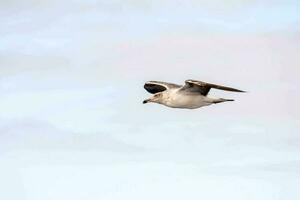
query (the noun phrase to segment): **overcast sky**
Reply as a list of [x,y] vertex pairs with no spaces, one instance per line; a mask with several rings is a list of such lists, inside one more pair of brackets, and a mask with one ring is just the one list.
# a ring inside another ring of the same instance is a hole
[[[209,199],[300,199],[297,187],[300,183],[300,119],[299,96],[300,2],[295,0],[277,1],[231,0],[147,1],[130,0],[114,1],[13,1],[0,1],[0,176],[0,199],[110,199]],[[226,98],[235,98],[235,102],[214,105],[196,110],[177,110],[153,104],[142,105],[142,101],[149,96],[143,88],[144,81],[161,80],[180,84],[190,78],[226,85],[249,91],[245,94],[235,94],[214,90],[211,95]]]

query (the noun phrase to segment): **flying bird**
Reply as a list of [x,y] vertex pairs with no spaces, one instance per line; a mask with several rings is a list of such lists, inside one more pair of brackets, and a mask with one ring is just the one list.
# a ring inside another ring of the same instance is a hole
[[155,95],[143,101],[144,104],[151,102],[161,104],[170,107],[175,108],[194,109],[209,105],[214,104],[230,101],[234,101],[233,99],[215,98],[209,97],[207,96],[209,92],[212,88],[222,90],[234,92],[246,92],[244,91],[229,87],[213,84],[195,80],[186,80],[184,86],[171,83],[164,82],[158,81],[149,81],[145,83],[144,88],[150,93]]

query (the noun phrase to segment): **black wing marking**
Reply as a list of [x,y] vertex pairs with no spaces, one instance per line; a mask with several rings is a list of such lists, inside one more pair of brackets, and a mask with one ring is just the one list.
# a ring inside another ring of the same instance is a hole
[[153,94],[164,91],[169,89],[176,88],[180,88],[181,86],[171,83],[162,82],[156,81],[149,81],[145,83],[144,87],[148,92]]
[[192,80],[186,80],[185,82],[185,86],[182,88],[193,92],[198,92],[205,96],[209,93],[210,89],[213,88],[227,91],[236,92],[246,92],[238,89],[237,89],[225,86],[208,83],[200,81]]

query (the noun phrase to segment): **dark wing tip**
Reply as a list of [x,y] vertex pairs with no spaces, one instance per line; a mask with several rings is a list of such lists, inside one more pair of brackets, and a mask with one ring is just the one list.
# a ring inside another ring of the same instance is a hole
[[247,91],[236,89],[232,90],[232,91],[236,92],[247,93]]
[[165,91],[167,88],[161,85],[160,85],[154,81],[149,81],[144,84],[144,89],[148,91],[150,93],[154,94],[160,92]]
[[212,88],[224,90],[233,92],[237,92],[246,93],[247,91],[240,90],[235,88],[219,85],[205,82],[191,79],[189,79],[185,81],[186,83],[191,84],[196,84],[196,85],[208,88]]

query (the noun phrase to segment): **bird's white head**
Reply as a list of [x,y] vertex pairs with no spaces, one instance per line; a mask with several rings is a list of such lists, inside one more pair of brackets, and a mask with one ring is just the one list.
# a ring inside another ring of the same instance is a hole
[[164,101],[163,96],[164,96],[163,92],[159,92],[155,94],[151,97],[150,98],[143,101],[143,104],[149,103],[150,102],[155,103],[159,103],[159,104],[163,103],[163,99]]

